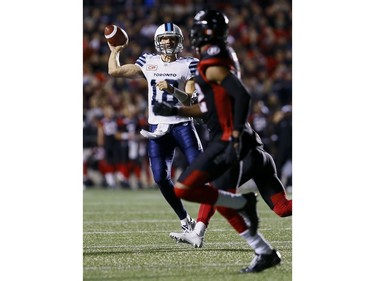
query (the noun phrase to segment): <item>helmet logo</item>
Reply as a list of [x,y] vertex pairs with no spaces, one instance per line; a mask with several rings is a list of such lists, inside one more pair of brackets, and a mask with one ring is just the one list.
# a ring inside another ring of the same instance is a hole
[[217,55],[219,53],[220,53],[221,50],[220,49],[218,46],[213,46],[211,47],[207,50],[207,53],[212,56]]
[[199,20],[206,12],[203,10],[202,10],[196,14],[194,18],[195,20]]

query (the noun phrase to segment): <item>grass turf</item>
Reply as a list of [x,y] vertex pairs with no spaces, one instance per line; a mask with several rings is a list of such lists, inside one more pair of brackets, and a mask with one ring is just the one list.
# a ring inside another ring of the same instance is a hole
[[[238,270],[248,265],[253,256],[253,252],[231,227],[225,219],[217,212],[212,219],[204,241],[203,248],[195,249],[189,244],[177,243],[169,237],[169,232],[181,230],[179,220],[164,199],[159,191],[155,189],[136,190],[105,190],[97,188],[84,190],[83,203],[83,280],[161,280],[166,281],[203,280],[207,281],[218,280],[288,281],[292,280],[292,217],[280,218],[273,213],[259,196],[258,207],[260,219],[260,231],[271,244],[280,251],[282,258],[282,264],[257,274],[240,274]],[[183,202],[186,208],[192,216],[196,217],[199,205],[195,203]]]

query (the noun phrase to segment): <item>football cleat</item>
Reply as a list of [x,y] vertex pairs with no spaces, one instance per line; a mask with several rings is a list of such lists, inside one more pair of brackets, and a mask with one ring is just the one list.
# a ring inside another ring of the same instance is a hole
[[271,254],[266,255],[264,254],[256,254],[249,266],[240,270],[241,273],[251,273],[260,272],[268,268],[278,265],[281,261],[281,257],[280,253],[276,250],[274,249]]
[[246,194],[242,194],[247,200],[247,202],[243,208],[237,211],[244,217],[244,219],[248,221],[249,227],[250,235],[253,236],[257,233],[259,223],[259,219],[257,213],[256,205],[257,201],[256,194],[252,192]]
[[196,224],[196,221],[193,219],[188,215],[187,214],[186,222],[185,224],[181,224],[182,232],[189,232],[193,231],[194,228]]
[[189,224],[183,224],[185,225],[181,225],[182,233],[188,232],[191,231],[191,227],[190,229]]
[[190,244],[195,248],[201,248],[203,245],[203,241],[204,237],[199,236],[198,234],[193,231],[189,232],[178,233],[174,232],[170,233],[170,237],[178,242],[186,243]]

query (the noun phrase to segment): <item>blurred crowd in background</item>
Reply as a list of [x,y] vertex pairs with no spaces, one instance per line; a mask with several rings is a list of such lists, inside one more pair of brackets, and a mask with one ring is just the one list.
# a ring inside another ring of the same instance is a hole
[[[147,127],[147,85],[145,79],[129,79],[113,78],[108,75],[107,63],[110,52],[103,33],[105,25],[114,24],[123,28],[129,36],[129,43],[120,55],[120,64],[133,63],[142,53],[155,53],[153,36],[158,26],[170,20],[182,29],[184,36],[184,49],[180,56],[196,56],[189,44],[189,27],[195,14],[200,10],[206,8],[219,9],[229,17],[229,43],[237,53],[240,62],[242,80],[252,95],[251,113],[249,117],[249,122],[262,138],[266,149],[274,157],[280,177],[287,188],[291,191],[292,179],[292,0],[263,0],[227,1],[197,0],[192,1],[182,0],[166,1],[148,0],[83,0],[83,158],[84,186],[101,186],[107,188],[149,188],[154,186],[148,163],[146,148],[146,139],[139,135],[139,130]],[[118,145],[126,155],[120,159],[115,171],[109,170],[104,159],[103,140],[98,139],[98,129],[105,118],[116,120],[117,128],[115,135],[126,134],[127,138],[118,139]],[[174,177],[186,164],[184,158],[177,150],[174,163]],[[207,138],[206,130],[203,125],[196,125],[204,145]],[[111,172],[114,180],[107,176]]]

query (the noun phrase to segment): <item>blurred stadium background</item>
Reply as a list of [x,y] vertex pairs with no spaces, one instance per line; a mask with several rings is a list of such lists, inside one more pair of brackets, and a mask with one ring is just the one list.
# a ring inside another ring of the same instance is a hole
[[[120,25],[129,35],[130,43],[122,52],[120,58],[121,64],[134,62],[143,52],[154,52],[153,34],[158,26],[169,20],[180,26],[184,35],[184,49],[181,56],[196,56],[189,46],[189,27],[195,14],[203,8],[214,8],[223,11],[230,19],[229,43],[235,50],[240,60],[242,79],[252,94],[252,110],[249,121],[262,138],[266,148],[274,157],[281,178],[290,193],[292,185],[292,41],[292,0],[222,1],[203,0],[192,1],[180,0],[168,1],[146,0],[142,1],[112,0],[83,0],[83,121],[84,187],[99,186],[107,187],[103,171],[103,151],[97,144],[97,128],[99,120],[103,117],[103,107],[110,106],[118,116],[125,111],[131,111],[136,117],[140,127],[147,125],[147,85],[142,79],[134,80],[111,78],[107,73],[107,65],[109,49],[103,35],[104,27],[109,24]],[[144,144],[141,140],[136,162],[141,166],[143,187],[153,186],[152,179],[149,174],[147,160],[144,149]],[[176,171],[184,167],[184,160],[177,151],[174,166]],[[206,138],[203,126],[197,126],[203,142]],[[135,189],[141,186],[130,186]]]

